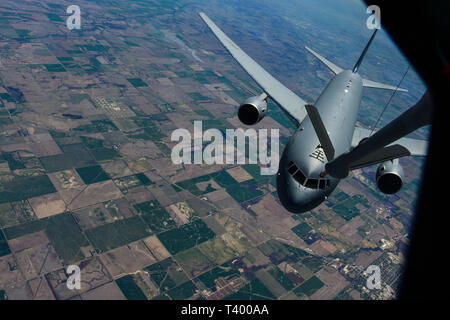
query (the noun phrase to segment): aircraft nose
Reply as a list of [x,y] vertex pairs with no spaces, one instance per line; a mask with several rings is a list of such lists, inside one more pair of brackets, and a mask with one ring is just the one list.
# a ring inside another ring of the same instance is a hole
[[313,209],[323,201],[323,195],[316,190],[305,188],[301,186],[286,172],[280,172],[277,176],[277,185],[278,195],[281,202],[284,207],[289,211],[293,213],[303,213],[309,211]]

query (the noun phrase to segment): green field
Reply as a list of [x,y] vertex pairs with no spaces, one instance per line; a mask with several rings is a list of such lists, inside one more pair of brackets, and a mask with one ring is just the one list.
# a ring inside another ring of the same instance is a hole
[[347,221],[348,221],[357,216],[360,214],[360,210],[356,207],[357,204],[361,204],[367,208],[369,208],[368,200],[363,196],[361,195],[354,195],[354,196],[347,198],[340,203],[334,206],[333,209],[337,214]]
[[104,133],[109,132],[116,131],[118,130],[117,126],[111,121],[109,120],[93,120],[92,119],[91,124],[81,125],[72,130],[77,131],[91,133]]
[[82,163],[77,162],[78,159],[73,159],[70,155],[62,154],[57,154],[59,155],[47,156],[39,158],[40,161],[45,169],[49,173],[70,169],[78,165],[86,165],[95,160],[89,155],[90,160],[82,161]]
[[135,282],[132,275],[127,275],[125,276],[115,280],[117,284],[123,293],[125,297],[129,300],[147,300],[146,296]]
[[294,124],[292,122],[283,112],[279,112],[279,110],[270,113],[270,117],[283,126],[288,129],[294,129],[296,128]]
[[224,170],[206,175],[197,177],[192,179],[176,183],[180,188],[186,189],[190,192],[195,195],[199,195],[210,192],[216,190],[212,188],[207,188],[205,192],[204,192],[197,188],[196,184],[200,182],[204,182],[213,179],[222,187],[230,187],[235,186],[239,187],[238,182],[230,175]]
[[159,240],[160,240],[171,254],[177,254],[177,253],[188,249],[194,246],[204,242],[214,237],[215,235],[213,231],[209,229],[205,223],[201,220],[197,220],[189,224],[185,224],[178,228],[169,230],[158,235]]
[[182,283],[186,282],[188,279],[185,273],[179,265],[171,258],[168,258],[160,262],[153,264],[143,269],[149,274],[152,281],[164,292],[169,290]]
[[9,254],[11,252],[2,231],[0,229],[0,257]]
[[82,141],[84,146],[88,149],[96,149],[103,148],[103,140],[91,138],[89,137],[80,137],[81,141]]
[[194,276],[199,273],[205,271],[209,268],[213,266],[213,264],[197,247],[193,247],[189,249],[179,253],[174,257],[179,263],[183,268],[190,276]]
[[210,98],[203,96],[201,93],[197,92],[192,92],[187,94],[194,100],[197,101],[201,101],[210,100]]
[[172,288],[176,286],[176,284],[174,280],[173,280],[165,269],[161,267],[159,263],[157,263],[145,268],[144,270],[150,274],[150,277],[157,286],[163,291],[167,291]]
[[57,57],[58,61],[63,62],[73,61],[74,60],[73,57]]
[[347,289],[345,289],[339,293],[335,298],[334,300],[353,300],[353,299],[349,293],[349,290]]
[[220,172],[212,174],[211,175],[218,184],[222,187],[226,187],[237,184],[239,183],[227,172],[225,171],[220,171]]
[[148,84],[143,81],[142,79],[138,78],[128,78],[130,79],[126,79],[135,87],[148,87]]
[[148,186],[154,184],[144,173],[139,173],[135,175],[140,181],[143,185]]
[[110,178],[110,177],[103,169],[100,165],[93,165],[95,166],[91,166],[79,168],[76,169],[77,172],[82,179],[83,181],[86,185],[94,183],[103,181],[111,179]]
[[0,160],[2,159],[7,162],[8,162],[8,166],[10,170],[23,169],[25,168],[25,165],[17,152],[2,152],[0,156]]
[[155,200],[151,200],[146,202],[145,202],[134,205],[134,207],[137,211],[141,213],[141,217],[154,233],[158,233],[163,232],[176,227],[176,223],[175,222],[161,205]]
[[290,279],[286,276],[284,272],[283,272],[277,267],[275,266],[269,270],[268,273],[272,275],[276,280],[278,282],[287,290],[289,291],[289,290],[293,289],[294,285]]
[[135,124],[136,126],[140,128],[151,127],[151,128],[157,126],[155,122],[151,117],[147,116],[144,116],[140,117],[136,117],[130,118]]
[[87,237],[93,245],[97,252],[101,253],[133,242],[151,235],[151,233],[138,215],[130,218],[116,221],[112,223],[107,224],[87,230],[86,231],[86,235]]
[[298,297],[300,297],[304,294],[308,296],[310,296],[316,292],[318,290],[324,286],[324,284],[320,279],[315,276],[313,276],[308,280],[295,289],[294,292]]
[[314,272],[316,272],[320,270],[322,266],[323,262],[323,259],[319,257],[315,256],[311,256],[303,259],[302,259],[301,263],[305,265],[307,267]]
[[[255,164],[245,164],[241,166],[254,178],[254,179],[260,183],[266,183],[271,177],[272,176],[265,175],[261,175],[261,167]],[[248,150],[248,145],[246,145],[246,149]]]
[[174,300],[185,300],[189,298],[194,294],[197,289],[194,284],[190,281],[184,283],[179,286],[172,289],[168,291],[168,295]]
[[155,126],[151,126],[140,128],[131,133],[127,134],[128,137],[134,139],[138,139],[149,140],[154,142],[159,141],[163,138],[165,137],[165,136],[158,127],[159,126],[153,125]]
[[39,158],[39,159],[46,171],[50,173],[70,169],[76,167],[87,166],[96,163],[95,160],[89,152],[89,151],[84,148],[83,144],[75,144],[59,145],[64,154],[43,157]]
[[241,183],[233,185],[226,187],[227,193],[235,200],[240,203],[250,200],[263,195],[263,191],[258,189],[258,182],[252,179],[252,180],[245,181]]
[[296,233],[300,238],[305,235],[310,231],[313,229],[305,222],[303,222],[301,223],[295,227],[291,229],[294,233]]
[[50,180],[47,175],[41,175],[39,176],[25,176],[15,177],[12,181],[4,182],[2,183],[2,187],[0,193],[0,203],[11,202],[15,201],[22,200],[47,194],[54,193],[57,191]]
[[197,196],[203,194],[203,193],[200,189],[199,190],[195,184],[202,182],[208,181],[212,179],[211,175],[204,175],[206,176],[202,176],[180,182],[179,181],[176,185],[181,188],[187,190],[191,193]]
[[78,261],[84,258],[84,256],[81,252],[80,248],[88,245],[88,243],[71,214],[64,213],[58,215],[29,222],[4,229],[4,233],[9,240],[17,238],[27,234],[45,230],[45,231],[50,242],[53,246],[58,256],[67,264]]
[[216,237],[203,243],[198,246],[198,247],[209,260],[217,264],[221,264],[240,254],[231,248],[232,247],[227,246],[226,242],[219,237]]
[[303,258],[312,256],[308,252],[286,244],[282,243],[279,241],[272,239],[258,246],[259,250],[269,257],[273,264],[277,265],[282,262],[287,260],[295,262]]
[[25,223],[7,228],[3,229],[6,236],[9,240],[17,238],[22,236],[28,234],[44,230],[47,224],[47,222],[48,218],[45,218],[41,219]]
[[83,259],[84,257],[80,249],[85,246],[89,245],[89,244],[71,214],[59,214],[49,218],[45,230],[48,238],[55,249],[58,256],[63,260],[66,265]]
[[60,64],[44,64],[45,68],[50,72],[66,72],[65,68]]
[[91,152],[95,159],[95,160],[100,161],[110,160],[121,157],[120,156],[120,155],[115,149],[105,148],[100,148],[96,149],[91,149]]
[[51,13],[48,13],[46,14],[49,20],[56,22],[64,22],[64,21],[59,15]]
[[350,196],[345,193],[346,192],[341,191],[332,195],[332,198],[336,199],[336,201],[340,202],[346,200],[344,199],[348,199]]
[[[87,99],[91,98],[90,97],[88,94],[84,93],[80,93],[78,94],[71,94],[69,95],[70,99],[70,102],[74,104],[78,104],[84,100]],[[72,60],[74,59],[72,58],[71,58]]]
[[16,216],[15,212],[13,208],[9,202],[5,202],[7,203],[0,204],[0,226],[1,228],[17,224],[18,220]]

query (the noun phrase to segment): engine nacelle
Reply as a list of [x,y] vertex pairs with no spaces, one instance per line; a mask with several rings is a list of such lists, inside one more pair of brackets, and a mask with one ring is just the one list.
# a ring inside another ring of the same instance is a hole
[[267,95],[264,93],[260,95],[252,97],[248,99],[239,107],[238,112],[238,117],[241,122],[246,125],[253,125],[259,122],[263,119],[266,114],[267,108]]
[[387,161],[379,165],[376,174],[376,182],[378,187],[383,193],[388,194],[393,194],[399,191],[403,184],[403,170],[397,158],[393,160]]

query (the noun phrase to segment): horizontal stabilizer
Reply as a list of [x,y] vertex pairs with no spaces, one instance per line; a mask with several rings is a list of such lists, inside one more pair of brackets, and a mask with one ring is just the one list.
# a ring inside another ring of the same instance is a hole
[[331,62],[325,58],[320,55],[316,52],[306,46],[304,47],[318,59],[328,67],[334,74],[338,74],[342,72],[344,70]]
[[[406,148],[410,152],[411,156],[420,156],[422,157],[427,155],[428,147],[428,142],[429,141],[403,137],[395,141],[393,144],[397,144],[401,145]],[[374,132],[370,129],[355,127],[355,129],[352,141],[352,147],[355,147],[363,140],[370,137]]]
[[381,89],[394,90],[404,92],[408,92],[408,90],[385,84],[369,80],[365,79],[362,79],[363,85],[365,87],[376,88]]

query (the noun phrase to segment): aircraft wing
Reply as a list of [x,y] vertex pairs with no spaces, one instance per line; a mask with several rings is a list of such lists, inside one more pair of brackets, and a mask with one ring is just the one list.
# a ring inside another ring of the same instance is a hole
[[[397,144],[395,145],[400,145],[406,148],[409,152],[411,156],[426,156],[428,148],[428,141],[409,138],[402,138],[390,144],[392,145]],[[362,139],[366,138],[370,136],[372,132],[372,130],[364,128],[356,127],[354,133],[352,140],[352,147],[356,147]]]
[[243,68],[256,82],[264,91],[288,116],[294,123],[297,127],[301,123],[307,114],[305,108],[306,102],[278,81],[249,56],[238,46],[222,31],[212,22],[206,14],[202,12],[199,15],[222,44]]

